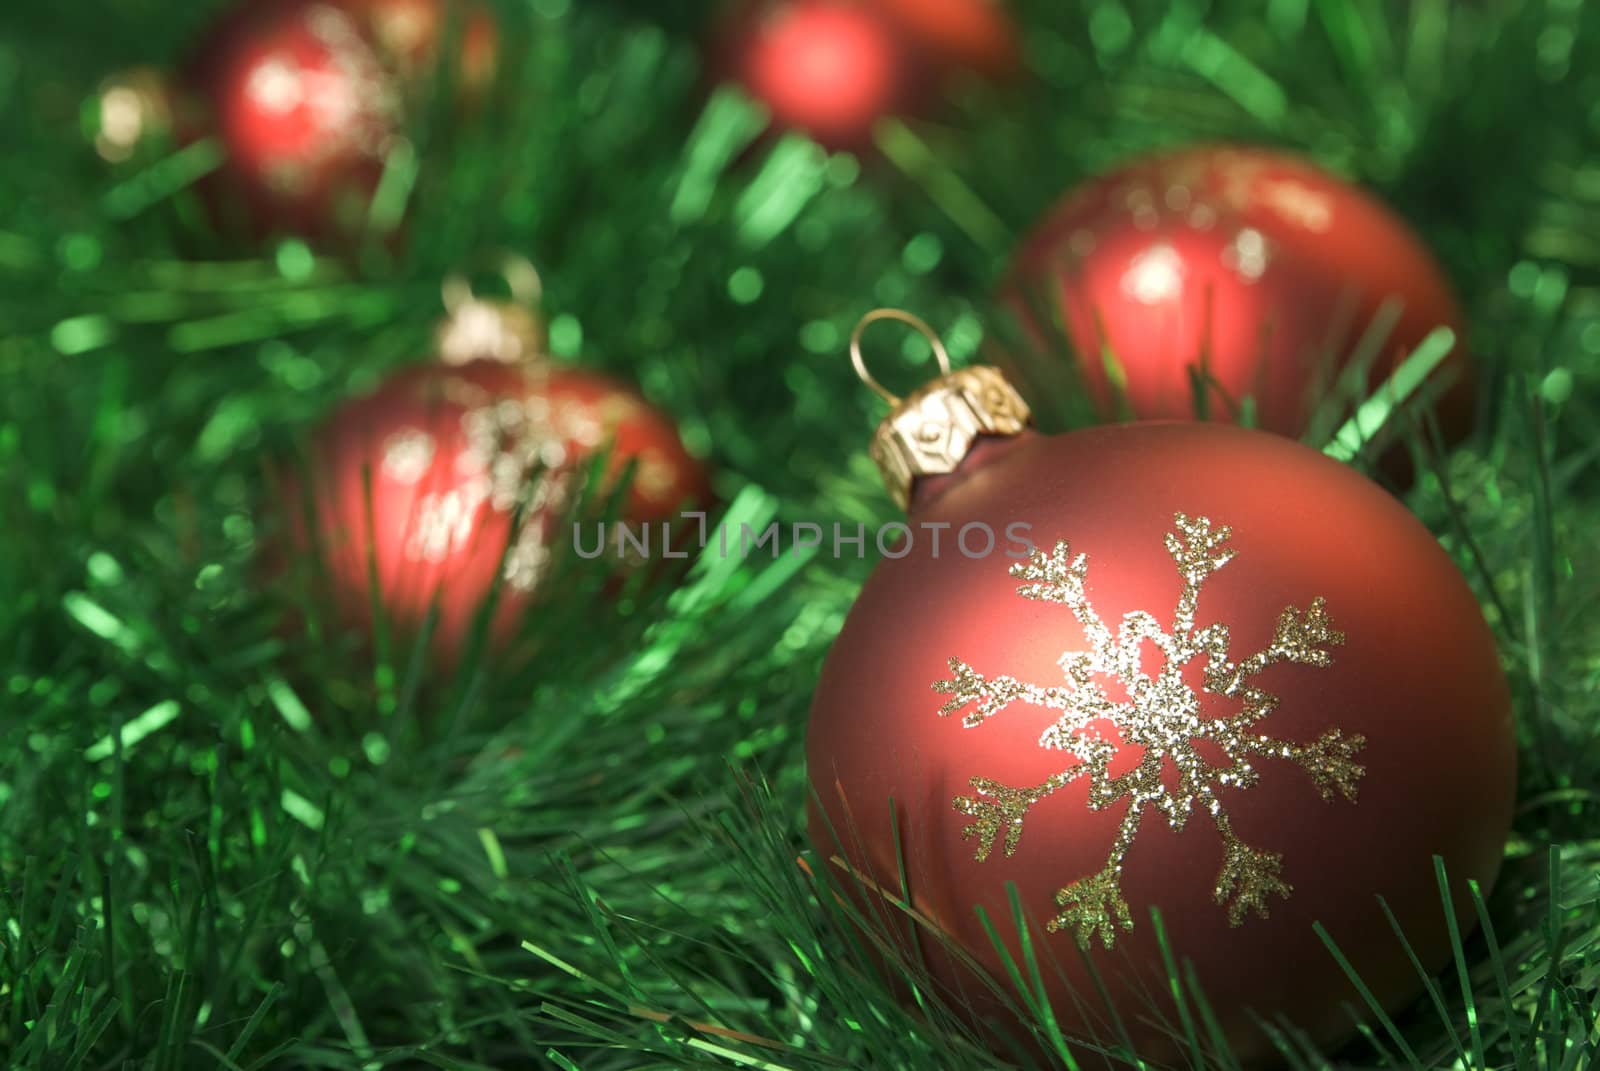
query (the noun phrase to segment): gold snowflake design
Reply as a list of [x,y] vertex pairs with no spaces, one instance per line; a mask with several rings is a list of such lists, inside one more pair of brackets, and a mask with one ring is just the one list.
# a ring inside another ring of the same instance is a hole
[[[1299,744],[1260,734],[1254,727],[1276,709],[1279,698],[1250,683],[1261,671],[1280,662],[1324,668],[1333,662],[1328,649],[1344,643],[1319,596],[1304,611],[1288,606],[1279,616],[1269,646],[1237,663],[1230,659],[1228,625],[1219,623],[1196,629],[1195,618],[1202,583],[1232,560],[1231,528],[1179,513],[1164,542],[1183,582],[1170,631],[1144,610],[1128,612],[1114,635],[1097,614],[1086,593],[1087,555],[1073,555],[1063,540],[1048,555],[1038,549],[1011,569],[1023,598],[1066,605],[1083,628],[1090,649],[1067,652],[1059,660],[1067,685],[1044,688],[1009,676],[986,677],[957,657],[949,660],[953,678],[935,682],[933,690],[951,697],[938,712],[944,717],[965,710],[963,726],[974,729],[1015,702],[1062,712],[1040,735],[1039,747],[1072,753],[1079,761],[1036,785],[1012,787],[981,776],[970,779],[975,795],[954,798],[954,809],[972,819],[962,836],[977,839],[975,858],[984,862],[1003,832],[1006,856],[1017,851],[1027,810],[1071,782],[1087,777],[1089,807],[1098,811],[1126,799],[1129,804],[1103,868],[1056,891],[1058,913],[1046,924],[1050,933],[1069,927],[1085,948],[1096,935],[1110,949],[1118,931],[1134,927],[1121,887],[1121,869],[1146,809],[1156,808],[1174,830],[1181,830],[1196,806],[1209,815],[1223,842],[1224,858],[1212,894],[1235,927],[1252,911],[1266,918],[1271,895],[1287,897],[1293,889],[1281,876],[1282,855],[1250,847],[1234,832],[1218,793],[1225,789],[1248,789],[1260,780],[1253,758],[1286,759],[1306,771],[1325,801],[1338,794],[1353,802],[1365,768],[1353,761],[1365,738],[1332,729],[1310,744]],[[1203,692],[1240,702],[1237,714],[1202,718],[1200,694],[1183,678],[1186,665],[1203,657]],[[1119,748],[1100,734],[1099,723],[1111,723],[1125,742],[1143,751],[1138,767],[1113,777],[1108,770]],[[1140,663],[1147,640],[1165,657],[1158,673],[1146,672]],[[1196,748],[1202,740],[1226,754],[1229,765],[1212,765]],[[1096,677],[1110,677],[1122,684],[1128,700],[1114,702]],[[1167,762],[1177,769],[1174,787],[1163,782]]]

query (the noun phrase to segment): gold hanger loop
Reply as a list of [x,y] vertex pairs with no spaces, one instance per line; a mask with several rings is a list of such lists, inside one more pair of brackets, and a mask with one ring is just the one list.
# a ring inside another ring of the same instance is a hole
[[[513,302],[530,309],[537,309],[542,297],[542,279],[531,261],[517,254],[507,253],[500,256],[496,271],[508,288]],[[481,300],[475,293],[467,275],[462,272],[453,272],[443,280],[441,291],[444,307],[452,316],[465,307]]]
[[850,355],[853,367],[862,382],[892,405],[898,405],[901,399],[887,390],[868,370],[861,349],[861,341],[865,328],[878,320],[894,320],[907,324],[924,336],[929,342],[942,375],[950,375],[952,368],[949,353],[938,335],[924,320],[909,312],[895,308],[878,308],[867,313],[858,322],[850,338]]

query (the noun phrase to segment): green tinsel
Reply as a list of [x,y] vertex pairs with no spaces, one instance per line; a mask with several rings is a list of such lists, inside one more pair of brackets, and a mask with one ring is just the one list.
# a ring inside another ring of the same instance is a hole
[[[253,253],[207,239],[189,187],[216,159],[206,144],[109,167],[88,146],[85,107],[103,76],[133,64],[175,62],[219,5],[143,0],[14,0],[0,8],[0,963],[0,1065],[22,1069],[668,1067],[974,1069],[997,1060],[950,1010],[893,996],[840,904],[803,866],[803,719],[819,665],[870,563],[808,555],[701,561],[678,586],[640,584],[603,601],[591,576],[527,624],[536,655],[512,669],[478,658],[440,682],[404,649],[363,656],[322,634],[280,627],[303,597],[263,582],[259,552],[279,525],[263,473],[339,400],[429,352],[441,277],[491,250],[522,252],[542,268],[554,355],[622,373],[678,418],[688,443],[712,459],[728,524],[822,517],[877,523],[896,514],[862,455],[877,411],[842,355],[856,317],[882,303],[910,307],[943,329],[958,362],[1009,333],[989,297],[1014,239],[1069,186],[1135,151],[1197,140],[1238,140],[1294,147],[1385,195],[1439,254],[1471,312],[1470,348],[1485,360],[1486,421],[1475,439],[1423,474],[1407,502],[1462,564],[1499,639],[1522,730],[1521,804],[1502,879],[1452,963],[1404,1015],[1376,1016],[1339,1060],[1361,1066],[1580,1068],[1600,1062],[1600,444],[1600,11],[1580,0],[1266,0],[1016,0],[1028,77],[1008,89],[965,84],[939,121],[884,123],[872,157],[829,156],[800,137],[760,139],[760,115],[735,92],[709,90],[698,56],[716,5],[500,0],[502,71],[483,108],[460,120],[440,93],[412,130],[415,160],[394,159],[379,217],[405,220],[406,238],[336,261],[291,240]],[[925,346],[878,359],[897,383],[918,382]],[[1292,1065],[1323,1066],[1290,1028],[1271,1025]],[[1085,420],[1073,406],[1042,406],[1057,428]]]

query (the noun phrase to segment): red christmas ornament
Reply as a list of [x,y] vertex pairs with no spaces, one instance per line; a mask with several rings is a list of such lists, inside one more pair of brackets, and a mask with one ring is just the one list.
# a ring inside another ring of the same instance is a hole
[[[1022,963],[1006,883],[1015,883],[1054,1012],[1067,1034],[1115,1042],[1080,950],[1092,961],[1141,1055],[1173,1056],[1172,1040],[1147,1023],[1150,1000],[1176,1024],[1151,908],[1157,908],[1176,954],[1188,959],[1236,1053],[1249,1060],[1271,1051],[1249,1015],[1284,1015],[1326,1042],[1350,1031],[1341,1003],[1364,1004],[1312,928],[1320,922],[1386,1008],[1399,1008],[1420,986],[1375,897],[1383,896],[1426,969],[1442,967],[1450,948],[1432,857],[1445,859],[1462,930],[1474,925],[1466,881],[1493,885],[1512,813],[1516,757],[1509,696],[1492,637],[1468,586],[1433,538],[1400,504],[1348,467],[1279,436],[1218,424],[1176,421],[1109,425],[1050,438],[1031,432],[1022,400],[994,368],[950,373],[897,404],[872,449],[892,488],[909,506],[910,541],[870,576],[826,661],[812,707],[807,746],[814,847],[848,889],[835,857],[880,889],[907,890],[913,907],[1004,986],[1007,975],[975,910],[982,907]],[[1000,1005],[926,928],[917,935],[933,976],[982,1010]]]
[[828,147],[851,148],[869,144],[875,121],[911,106],[917,93],[912,61],[895,26],[881,14],[849,0],[783,0],[753,7],[736,20],[727,47],[732,75],[770,110],[774,124],[781,128],[798,128]]
[[[202,40],[182,80],[189,96],[200,104],[200,116],[182,132],[189,140],[214,133],[225,151],[222,168],[201,187],[224,229],[259,237],[286,232],[318,240],[346,239],[361,231],[388,154],[402,135],[406,94],[433,64],[450,6],[447,0],[252,0],[232,10]],[[467,7],[461,39],[460,73],[467,92],[482,88],[494,72],[495,25],[480,7]]]
[[400,86],[383,62],[357,16],[346,7],[323,0],[264,0],[234,9],[202,42],[184,80],[195,98],[205,103],[208,119],[225,152],[222,167],[202,189],[224,229],[262,237],[275,233],[293,233],[316,239],[348,237],[360,231],[387,154],[401,130],[402,104]]
[[[1440,267],[1405,223],[1370,195],[1296,158],[1259,149],[1202,147],[1142,159],[1091,182],[1070,194],[1029,237],[1015,256],[1010,291],[1035,290],[1060,304],[1063,322],[1079,358],[1078,370],[1099,410],[1109,418],[1119,407],[1101,355],[1109,347],[1126,377],[1120,391],[1136,417],[1190,419],[1197,413],[1191,373],[1202,361],[1221,394],[1208,397],[1208,415],[1232,420],[1243,397],[1254,398],[1258,426],[1299,437],[1383,302],[1397,298],[1404,306],[1366,380],[1375,389],[1433,328],[1444,324],[1462,335],[1462,317]],[[1453,382],[1436,409],[1447,434],[1458,437],[1470,427],[1473,402],[1472,365],[1459,346],[1435,373]]]
[[[431,641],[433,654],[446,666],[454,662],[498,576],[504,580],[490,630],[490,642],[503,643],[514,633],[553,557],[562,547],[556,525],[575,490],[581,467],[597,452],[610,446],[606,478],[617,479],[632,462],[635,474],[624,499],[623,520],[634,524],[670,520],[681,508],[708,498],[703,471],[683,446],[671,422],[631,391],[596,373],[546,365],[514,366],[491,359],[458,365],[426,364],[402,370],[374,393],[344,405],[318,433],[310,464],[318,527],[313,538],[293,525],[294,550],[315,549],[324,564],[332,600],[343,622],[366,632],[373,630],[369,554],[385,619],[398,632],[416,634],[436,598],[440,614]],[[299,493],[293,486],[285,498],[290,511],[298,511]],[[527,505],[520,530],[513,522],[520,500]],[[370,473],[370,523],[364,473]]]

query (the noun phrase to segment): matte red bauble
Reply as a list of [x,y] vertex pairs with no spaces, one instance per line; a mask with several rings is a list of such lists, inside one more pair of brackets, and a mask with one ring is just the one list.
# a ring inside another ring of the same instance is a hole
[[738,15],[724,45],[730,74],[770,111],[773,124],[782,129],[797,128],[830,148],[857,148],[870,143],[874,123],[911,105],[915,96],[913,61],[896,26],[881,13],[850,0],[781,0],[757,5]]
[[[375,572],[380,606],[389,626],[400,634],[416,634],[436,599],[440,613],[431,641],[433,654],[446,665],[457,659],[478,612],[500,576],[504,581],[490,629],[491,642],[503,642],[514,632],[559,544],[556,525],[574,489],[578,466],[611,443],[608,477],[619,477],[630,460],[637,467],[624,501],[624,519],[635,522],[667,520],[681,507],[706,497],[703,472],[685,450],[671,422],[630,391],[595,373],[544,365],[530,369],[489,360],[460,365],[428,364],[402,370],[374,393],[339,408],[317,436],[309,467],[317,527],[312,540],[295,524],[291,542],[319,553],[337,612],[346,624],[370,633],[373,627],[369,559]],[[300,494],[291,487],[285,506],[298,518]],[[513,518],[521,500],[527,504],[520,530]]]
[[[1382,896],[1427,970],[1442,968],[1451,948],[1432,857],[1444,858],[1462,930],[1474,926],[1467,881],[1489,888],[1498,872],[1514,799],[1515,752],[1509,695],[1493,640],[1468,585],[1431,535],[1397,501],[1351,469],[1286,438],[1218,423],[1154,422],[1106,426],[1048,438],[1030,431],[1023,402],[995,369],[971,368],[948,375],[899,403],[873,448],[891,486],[909,503],[910,540],[871,574],[828,657],[813,702],[807,744],[815,850],[887,890],[907,888],[913,907],[998,980],[1007,976],[975,909],[997,924],[1013,957],[1023,963],[1006,886],[1015,883],[1054,1012],[1067,1034],[1113,1042],[1108,1013],[1084,964],[1092,962],[1139,1052],[1156,1059],[1172,1056],[1171,1040],[1149,1024],[1150,1005],[1176,1025],[1152,908],[1179,958],[1186,957],[1234,1050],[1248,1060],[1269,1051],[1249,1016],[1285,1016],[1326,1043],[1350,1031],[1343,1003],[1364,1004],[1312,928],[1320,922],[1385,1007],[1395,1009],[1419,992],[1419,979],[1376,898]],[[982,1008],[983,987],[925,928],[917,936],[934,977]]]
[[[1205,408],[1211,418],[1235,419],[1241,399],[1253,398],[1258,426],[1295,437],[1305,432],[1315,409],[1333,395],[1334,382],[1384,301],[1401,301],[1403,310],[1366,376],[1366,389],[1376,387],[1431,330],[1442,325],[1456,330],[1458,347],[1435,374],[1452,384],[1436,408],[1447,437],[1461,437],[1470,427],[1473,402],[1472,367],[1461,346],[1462,317],[1440,267],[1406,224],[1371,195],[1295,157],[1259,149],[1204,146],[1138,160],[1076,189],[1034,230],[1015,256],[1010,292],[1034,291],[1057,306],[1078,358],[1078,372],[1104,416],[1116,414],[1119,390],[1137,418],[1193,418],[1197,408],[1191,372],[1203,362],[1215,387]],[[1101,355],[1110,350],[1126,382],[1114,389]]]
[[223,149],[222,167],[200,187],[222,230],[255,238],[287,233],[319,241],[347,240],[362,230],[387,157],[402,135],[406,97],[433,67],[451,10],[463,12],[458,76],[465,92],[483,89],[494,69],[495,28],[485,11],[476,5],[453,8],[448,0],[251,0],[230,11],[200,42],[183,78],[185,93],[200,105],[197,117],[179,132],[187,141],[214,134]]

